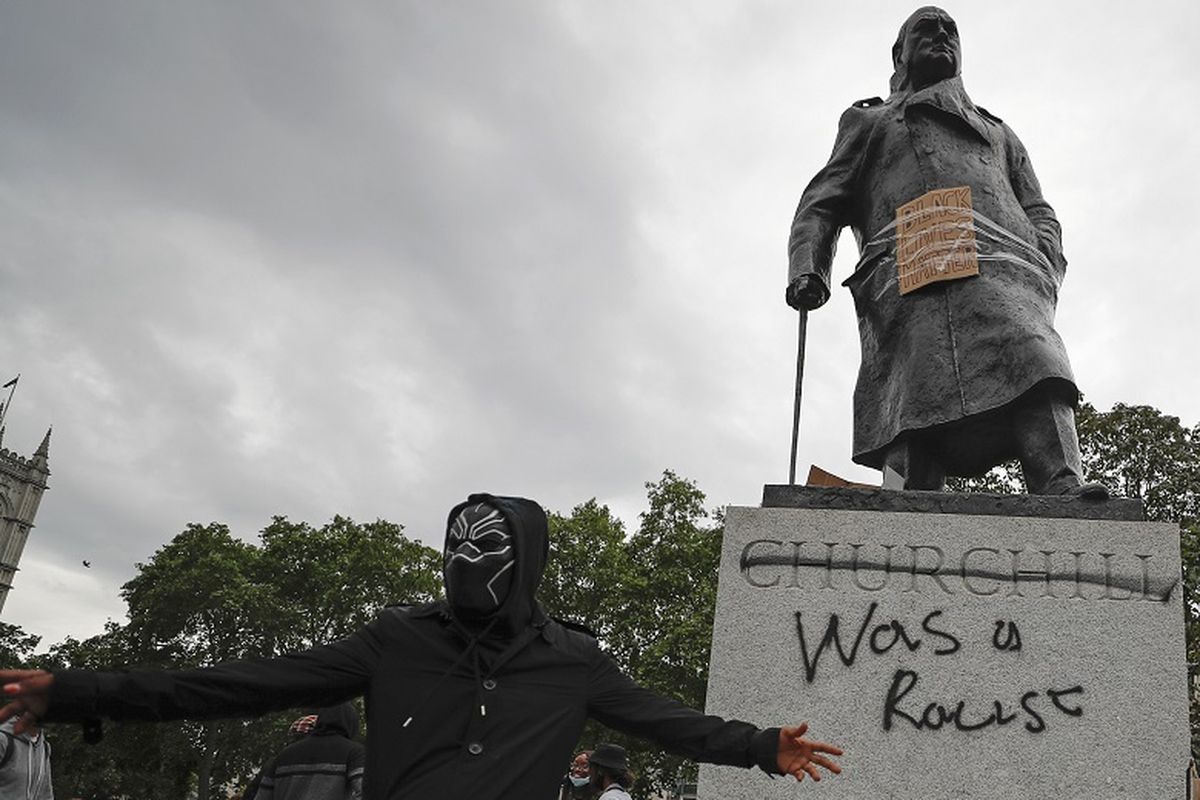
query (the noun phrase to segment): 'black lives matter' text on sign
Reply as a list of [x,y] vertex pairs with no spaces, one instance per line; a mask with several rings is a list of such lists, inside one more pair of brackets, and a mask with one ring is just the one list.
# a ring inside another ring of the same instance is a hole
[[896,213],[896,257],[900,295],[904,295],[931,283],[970,277],[979,273],[970,187],[964,186],[931,191],[899,207]]

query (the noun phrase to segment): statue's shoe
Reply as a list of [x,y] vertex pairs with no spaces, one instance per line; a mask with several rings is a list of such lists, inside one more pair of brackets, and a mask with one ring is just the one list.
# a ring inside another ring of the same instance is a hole
[[1103,484],[1092,482],[1088,482],[1065,486],[1053,493],[1063,496],[1073,496],[1082,498],[1091,501],[1104,501],[1109,499],[1110,495],[1108,488]]
[[1105,485],[1094,482],[1089,482],[1079,485],[1070,493],[1085,499],[1101,501],[1109,499],[1110,493],[1108,489]]
[[1089,501],[1104,501],[1110,499],[1110,492],[1104,484],[1094,482],[1080,483],[1077,479],[1069,478],[1068,482],[1058,483],[1049,487],[1043,493],[1047,495],[1070,496],[1079,497]]

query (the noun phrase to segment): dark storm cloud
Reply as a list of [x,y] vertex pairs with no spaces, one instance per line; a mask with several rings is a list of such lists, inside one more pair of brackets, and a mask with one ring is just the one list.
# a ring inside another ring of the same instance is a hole
[[[51,495],[38,522],[66,534],[46,541],[46,554],[65,561],[118,541],[141,559],[189,520],[230,520],[247,536],[273,512],[327,517],[339,511],[399,517],[432,474],[448,485],[433,502],[450,502],[466,489],[450,473],[519,480],[513,454],[534,463],[533,473],[561,471],[588,458],[590,446],[577,431],[606,436],[603,411],[618,404],[605,363],[629,349],[621,312],[632,289],[628,189],[639,167],[606,127],[618,104],[595,56],[578,46],[555,13],[515,15],[483,6],[431,15],[415,4],[376,14],[288,3],[237,10],[129,3],[120,10],[32,5],[11,10],[1,34],[5,151],[3,222],[13,247],[3,265],[10,323],[5,350],[33,366],[22,401],[43,404],[58,427]],[[129,557],[115,564],[99,558],[97,569],[127,574]]]

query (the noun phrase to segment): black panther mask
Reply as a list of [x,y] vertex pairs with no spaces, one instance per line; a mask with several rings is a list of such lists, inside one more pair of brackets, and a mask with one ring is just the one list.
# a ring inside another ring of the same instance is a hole
[[507,522],[499,510],[485,503],[478,503],[467,507],[452,521],[447,532],[444,555],[444,574],[448,599],[455,612],[468,619],[477,619],[489,616],[500,608],[511,589],[515,560],[514,541]]

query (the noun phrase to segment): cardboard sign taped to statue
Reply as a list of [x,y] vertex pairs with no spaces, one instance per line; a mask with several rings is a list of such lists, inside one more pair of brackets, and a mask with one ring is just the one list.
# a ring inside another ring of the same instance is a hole
[[897,277],[900,294],[904,295],[932,283],[977,276],[979,272],[970,186],[963,186],[931,191],[899,207],[896,213],[896,249]]

